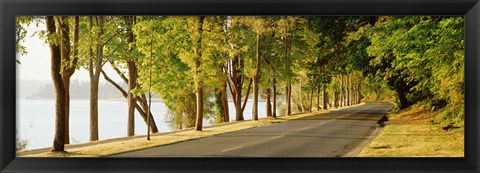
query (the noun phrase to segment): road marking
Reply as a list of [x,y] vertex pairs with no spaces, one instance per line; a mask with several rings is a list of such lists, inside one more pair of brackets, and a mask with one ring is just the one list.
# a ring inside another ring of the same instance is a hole
[[270,140],[271,140],[282,137],[285,135],[281,135],[279,136],[275,136],[270,138]]
[[235,147],[223,150],[220,152],[225,152],[237,149],[244,147],[245,146],[242,145]]
[[[364,110],[368,110],[368,108],[363,108],[363,109],[355,111],[354,113],[346,114],[342,114],[335,118],[328,120],[321,121],[315,126],[307,126],[300,129],[295,130],[291,131],[287,135],[294,132],[297,132],[305,130],[310,129],[317,126],[326,124],[337,120],[340,119],[348,117],[357,113]],[[242,148],[260,144],[272,140],[282,137],[283,137],[287,136],[285,134],[283,135],[275,136],[268,138],[263,138],[268,140],[263,140],[251,142],[246,143],[243,145],[238,146],[222,150],[222,153],[230,151],[235,150]]]

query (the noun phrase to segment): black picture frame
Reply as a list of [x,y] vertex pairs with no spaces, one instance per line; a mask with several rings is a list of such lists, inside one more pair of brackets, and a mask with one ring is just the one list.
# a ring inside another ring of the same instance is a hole
[[[480,167],[479,152],[479,96],[479,61],[480,53],[479,49],[480,33],[480,5],[477,0],[202,0],[73,0],[0,0],[0,54],[0,173],[15,172],[263,172],[433,172],[466,172],[470,173],[479,172]],[[15,158],[16,75],[15,54],[15,15],[465,15],[465,158],[459,158],[83,158]]]

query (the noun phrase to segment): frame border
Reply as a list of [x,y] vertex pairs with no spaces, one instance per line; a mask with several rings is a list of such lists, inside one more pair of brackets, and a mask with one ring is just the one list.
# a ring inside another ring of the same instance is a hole
[[[480,55],[479,47],[480,35],[480,5],[477,0],[322,0],[228,0],[174,0],[104,0],[100,1],[88,0],[0,0],[0,141],[0,172],[153,172],[295,172],[299,171],[306,172],[436,172],[479,172],[480,162],[479,127],[479,82],[480,78],[478,69],[480,65],[478,59]],[[15,65],[15,19],[16,15],[463,15],[465,19],[465,150],[465,158],[150,158],[71,158],[67,159],[55,158],[15,158],[16,69]]]

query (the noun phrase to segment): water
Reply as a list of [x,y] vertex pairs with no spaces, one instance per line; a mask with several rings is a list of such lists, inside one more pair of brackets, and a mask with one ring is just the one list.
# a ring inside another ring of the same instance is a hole
[[[17,131],[20,138],[28,140],[27,149],[32,149],[52,146],[54,136],[55,110],[55,100],[35,100],[19,99],[17,102]],[[99,140],[106,139],[124,137],[127,135],[127,101],[113,101],[99,100]],[[71,100],[70,111],[70,135],[71,143],[84,143],[89,141],[89,122],[90,118],[89,111],[89,100]],[[165,120],[165,116],[167,109],[162,102],[152,102],[152,112],[160,132],[168,132],[173,131]],[[141,135],[147,133],[145,122],[136,111],[135,122],[135,135]],[[252,110],[253,102],[248,101],[244,112],[245,121],[252,118],[251,114]],[[235,120],[235,108],[233,102],[229,102],[229,109],[230,121]],[[265,102],[259,102],[259,118],[266,117],[265,112]],[[204,120],[205,125],[210,125],[210,120]]]

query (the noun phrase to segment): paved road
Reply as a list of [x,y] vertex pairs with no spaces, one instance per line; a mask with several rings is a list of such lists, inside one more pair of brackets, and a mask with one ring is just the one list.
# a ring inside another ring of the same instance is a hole
[[359,106],[317,115],[305,118],[259,127],[198,139],[142,150],[120,154],[112,157],[213,157],[217,156],[222,157],[337,157],[342,156],[351,150],[364,140],[375,130],[377,121],[381,119],[385,113],[392,108],[392,104],[377,102],[369,102]]

